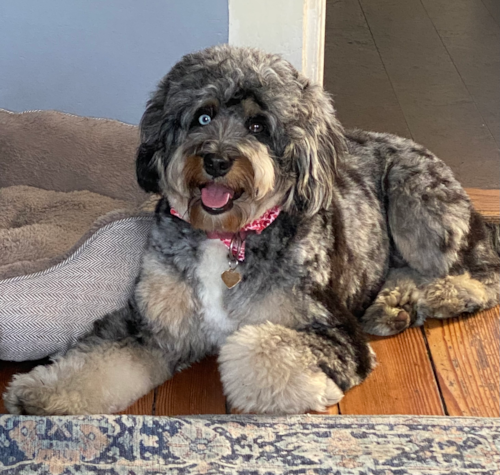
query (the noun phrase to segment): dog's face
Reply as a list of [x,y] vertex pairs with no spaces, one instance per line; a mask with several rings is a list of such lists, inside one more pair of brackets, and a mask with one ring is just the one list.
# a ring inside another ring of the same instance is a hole
[[208,231],[237,231],[275,205],[283,206],[286,210],[314,214],[331,201],[336,157],[343,149],[343,131],[335,118],[332,103],[320,87],[312,85],[289,64],[278,56],[247,48],[237,48],[223,45],[185,56],[162,81],[148,105],[141,122],[141,143],[137,158],[138,183],[147,191],[164,194],[172,206],[195,227]]

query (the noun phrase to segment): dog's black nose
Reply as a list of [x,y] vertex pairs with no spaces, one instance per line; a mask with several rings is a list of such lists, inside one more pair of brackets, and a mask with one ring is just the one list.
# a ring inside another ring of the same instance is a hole
[[204,167],[205,171],[214,178],[226,175],[230,169],[232,165],[232,161],[228,160],[216,155],[217,154],[208,153],[203,155]]

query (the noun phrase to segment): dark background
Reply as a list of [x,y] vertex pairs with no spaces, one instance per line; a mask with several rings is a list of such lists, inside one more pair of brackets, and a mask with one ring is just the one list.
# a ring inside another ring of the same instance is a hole
[[348,127],[357,127],[369,130],[390,132],[411,138],[429,148],[447,163],[465,187],[500,188],[499,138],[500,134],[500,0],[327,0],[325,60],[325,88],[333,94],[340,119]]

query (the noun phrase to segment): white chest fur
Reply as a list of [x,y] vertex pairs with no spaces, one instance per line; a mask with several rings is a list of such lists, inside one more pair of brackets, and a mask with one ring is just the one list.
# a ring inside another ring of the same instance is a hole
[[203,319],[202,327],[208,337],[213,343],[218,345],[222,344],[226,337],[236,329],[236,322],[230,320],[227,311],[224,306],[223,297],[227,289],[221,278],[221,274],[227,269],[229,264],[227,247],[218,239],[208,239],[202,246],[202,257],[196,273],[200,283],[198,290],[198,297],[202,307],[201,311]]

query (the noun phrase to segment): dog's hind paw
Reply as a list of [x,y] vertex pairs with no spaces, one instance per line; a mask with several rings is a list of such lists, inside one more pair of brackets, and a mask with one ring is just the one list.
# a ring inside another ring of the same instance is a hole
[[228,400],[232,407],[244,412],[283,414],[294,414],[312,411],[324,412],[328,406],[336,404],[343,396],[342,390],[319,368],[314,363],[314,359],[304,346],[293,344],[295,339],[294,330],[268,323],[256,326],[246,326],[228,338],[227,342],[221,349],[219,360],[221,377]]
[[371,334],[381,336],[388,336],[397,334],[405,330],[412,324],[410,314],[402,308],[394,307],[390,307],[386,305],[381,305],[377,302],[367,309],[367,310],[361,319],[361,324],[365,332]]

